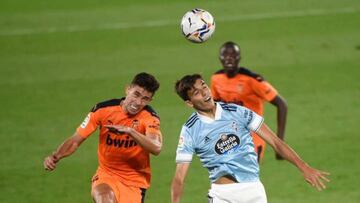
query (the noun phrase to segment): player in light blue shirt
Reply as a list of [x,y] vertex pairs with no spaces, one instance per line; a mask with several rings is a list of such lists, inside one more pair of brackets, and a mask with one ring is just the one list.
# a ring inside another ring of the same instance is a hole
[[326,176],[330,174],[311,167],[306,163],[287,145],[276,136],[263,122],[263,118],[247,108],[233,104],[221,103],[222,102],[215,103],[211,95],[210,90],[199,74],[185,76],[177,82],[175,88],[178,94],[185,102],[190,107],[194,108],[196,112],[192,114],[183,126],[180,135],[179,144],[177,150],[176,161],[177,165],[171,188],[172,198],[172,203],[179,203],[181,197],[185,178],[194,154],[198,156],[203,166],[208,169],[209,174],[209,178],[212,184],[209,193],[209,201],[216,203],[228,202],[237,203],[267,203],[265,191],[263,186],[259,179],[259,167],[255,150],[250,131],[254,131],[271,146],[273,147],[276,152],[293,164],[301,171],[306,181],[319,190],[324,189],[325,185],[323,181],[329,181]]
[[252,138],[250,134],[250,130],[256,131],[262,123],[263,119],[251,110],[234,104],[216,103],[215,119],[213,120],[207,117],[197,113],[193,113],[183,127],[180,136],[180,141],[177,151],[176,163],[190,163],[192,159],[193,154],[197,154],[204,167],[208,169],[211,182],[215,181],[219,178],[225,175],[230,175],[238,182],[248,182],[257,181],[259,176],[259,168]]

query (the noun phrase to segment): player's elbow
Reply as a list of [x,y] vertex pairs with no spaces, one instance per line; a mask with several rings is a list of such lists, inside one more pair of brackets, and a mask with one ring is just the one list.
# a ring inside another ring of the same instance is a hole
[[151,152],[152,155],[158,156],[160,154],[162,147],[161,145],[156,145],[158,146],[155,146],[153,150]]
[[75,152],[78,148],[79,148],[80,144],[76,142],[72,142],[74,143],[71,143],[70,149],[66,155],[64,156],[68,156]]
[[270,102],[278,108],[278,110],[285,112],[287,111],[287,103],[284,98],[283,98],[279,95],[277,96]]
[[161,151],[155,151],[151,152],[152,155],[157,156],[159,155]]

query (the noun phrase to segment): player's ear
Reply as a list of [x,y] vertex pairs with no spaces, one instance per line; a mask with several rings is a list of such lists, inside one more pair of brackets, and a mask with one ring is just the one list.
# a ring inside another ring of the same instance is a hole
[[128,85],[126,85],[125,90],[125,94],[128,95],[130,90],[130,86]]
[[193,108],[194,105],[193,104],[190,100],[186,100],[185,102],[188,107]]

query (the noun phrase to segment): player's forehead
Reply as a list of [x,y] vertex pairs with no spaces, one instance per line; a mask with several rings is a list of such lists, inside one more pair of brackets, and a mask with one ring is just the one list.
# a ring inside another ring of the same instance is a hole
[[220,50],[220,54],[223,55],[235,55],[239,54],[240,50],[238,46],[236,45],[225,45],[227,46],[223,46]]
[[193,86],[194,88],[198,87],[197,88],[204,86],[202,85],[206,85],[205,81],[202,79],[200,78],[196,80]]
[[129,86],[129,89],[131,93],[136,94],[140,96],[147,97],[151,98],[153,95],[154,94],[148,91],[144,88],[138,85],[134,84],[133,84]]
[[202,79],[200,78],[196,80],[192,87],[192,88],[187,92],[192,93],[197,90],[200,89],[205,85],[206,85],[205,81]]

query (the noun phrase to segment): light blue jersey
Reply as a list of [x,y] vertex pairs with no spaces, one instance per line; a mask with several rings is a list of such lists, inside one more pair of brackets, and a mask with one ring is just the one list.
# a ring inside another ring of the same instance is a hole
[[182,128],[177,150],[176,163],[184,163],[191,162],[194,153],[198,156],[204,167],[208,169],[211,182],[215,182],[219,178],[225,175],[231,175],[239,182],[251,182],[259,180],[259,169],[256,152],[254,150],[254,145],[250,134],[250,130],[255,131],[262,125],[263,118],[247,108],[233,104],[220,103],[216,103],[215,120],[194,112]]

